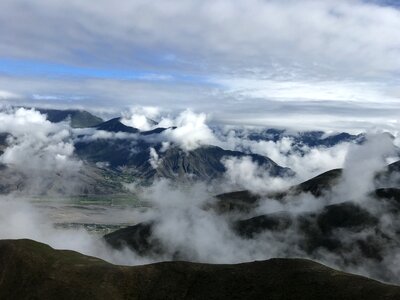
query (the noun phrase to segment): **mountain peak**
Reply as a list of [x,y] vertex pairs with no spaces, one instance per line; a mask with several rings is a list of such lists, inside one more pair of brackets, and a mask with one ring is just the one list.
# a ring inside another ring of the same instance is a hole
[[137,133],[140,131],[136,128],[131,127],[123,124],[120,117],[116,117],[118,118],[114,118],[102,123],[95,126],[94,127],[99,130],[102,130],[110,132],[118,132],[133,133]]
[[69,110],[46,109],[44,108],[34,108],[39,112],[46,115],[48,121],[55,123],[61,122],[70,119],[71,125],[74,128],[81,128],[92,127],[97,125],[104,121],[100,118],[84,110],[69,109]]

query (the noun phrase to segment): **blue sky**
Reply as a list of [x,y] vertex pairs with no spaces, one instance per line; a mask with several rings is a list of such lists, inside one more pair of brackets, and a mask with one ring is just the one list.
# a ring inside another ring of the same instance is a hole
[[21,77],[32,77],[64,78],[94,78],[103,79],[126,80],[160,81],[171,82],[180,82],[201,83],[206,84],[206,78],[203,76],[199,76],[174,72],[152,72],[148,70],[131,69],[101,68],[96,68],[84,66],[79,66],[35,60],[0,58],[0,74]]
[[370,129],[375,127],[396,128],[400,111],[399,100],[400,92],[398,75],[400,67],[400,12],[396,1],[271,0],[205,1],[193,0],[156,3],[143,0],[121,1],[117,5],[105,0],[98,0],[95,5],[86,1],[45,0],[38,2],[23,0],[3,0],[0,4],[0,100],[5,103],[70,107],[74,106],[115,113],[130,106],[155,106],[172,111],[187,108],[208,113],[217,122],[236,124],[298,126],[328,128]]

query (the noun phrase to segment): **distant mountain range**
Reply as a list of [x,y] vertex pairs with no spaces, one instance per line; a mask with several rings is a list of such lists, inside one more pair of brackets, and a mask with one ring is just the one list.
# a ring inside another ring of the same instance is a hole
[[[359,134],[355,135],[344,132],[326,134],[328,133],[321,131],[304,131],[296,132],[283,129],[278,129],[270,128],[268,129],[234,129],[235,135],[236,136],[243,139],[247,139],[253,141],[271,141],[275,142],[283,140],[285,138],[290,139],[293,145],[293,150],[303,152],[302,147],[306,146],[311,148],[324,146],[325,147],[332,147],[341,143],[346,142],[363,143],[365,140],[365,134]],[[216,130],[222,135],[224,134],[220,131]]]
[[[143,141],[134,141],[123,139],[117,139],[115,140],[98,140],[87,142],[82,142],[76,143],[76,152],[79,157],[93,163],[98,162],[106,162],[111,169],[118,170],[129,175],[138,180],[151,181],[156,178],[185,179],[184,177],[189,175],[191,179],[203,180],[206,181],[218,178],[226,171],[225,167],[221,161],[225,157],[230,157],[241,158],[246,156],[250,157],[273,176],[291,176],[293,173],[290,169],[281,167],[270,159],[266,157],[254,154],[246,154],[241,152],[225,150],[219,147],[213,146],[205,146],[189,151],[185,151],[176,146],[172,146],[163,152],[158,151],[158,165],[155,169],[150,162],[150,145]],[[156,144],[153,149],[159,150],[162,145]]]
[[271,129],[268,129],[257,132],[250,132],[247,136],[248,139],[258,141],[264,140],[271,141],[275,142],[280,140],[284,137],[293,139],[295,145],[304,145],[310,147],[315,147],[320,146],[331,147],[343,142],[362,142],[365,138],[363,134],[356,135],[352,135],[344,132],[332,134],[329,135],[322,131],[309,131],[296,133],[292,133],[285,130]]
[[[220,177],[226,170],[221,161],[222,157],[230,157],[241,158],[247,156],[264,168],[273,176],[293,176],[293,171],[278,165],[267,157],[255,154],[227,150],[214,146],[203,146],[191,151],[185,151],[174,145],[164,151],[160,151],[162,147],[158,135],[168,130],[172,130],[176,128],[158,128],[148,131],[141,131],[137,128],[129,127],[122,123],[120,118],[115,118],[95,126],[96,129],[114,133],[119,132],[139,135],[135,140],[130,138],[84,140],[76,142],[75,146],[77,155],[82,159],[92,163],[101,162],[106,162],[109,167],[115,170],[121,170],[133,178],[139,179],[148,182],[156,178],[168,178],[173,179],[182,178],[188,175],[193,179],[204,180],[211,180]],[[326,146],[349,141],[362,141],[362,135],[355,136],[344,133],[327,137],[324,137],[322,132],[307,132],[295,137],[296,141],[312,146],[322,145]],[[268,129],[266,134],[260,134],[257,139],[278,139],[276,135],[270,136],[272,131],[281,137],[286,136],[283,131]],[[159,164],[156,169],[150,164],[150,150],[151,146],[157,152]],[[250,139],[256,139],[256,134],[251,134]],[[145,138],[151,136],[151,141]]]
[[[174,131],[176,127],[166,128],[157,127],[157,122],[150,120],[154,128],[148,131],[143,131],[123,124],[120,118],[114,118],[106,121],[84,110],[62,110],[37,108],[38,111],[46,115],[48,120],[55,123],[68,120],[73,128],[86,128],[101,132],[126,134],[117,138],[91,138],[83,133],[75,137],[75,155],[84,162],[81,172],[77,175],[81,184],[74,192],[86,194],[124,193],[123,183],[135,182],[142,184],[148,184],[159,178],[167,178],[177,180],[197,180],[208,181],[221,178],[226,170],[222,158],[238,158],[249,157],[272,176],[290,176],[295,175],[293,171],[277,164],[268,157],[246,152],[226,150],[216,146],[206,145],[190,151],[182,150],[178,145],[172,144],[166,148],[162,146],[163,134],[167,131]],[[363,136],[344,133],[326,136],[320,131],[305,132],[297,134],[288,134],[284,130],[268,129],[263,131],[247,133],[246,138],[253,140],[269,140],[276,141],[285,137],[291,137],[300,150],[303,144],[310,147],[323,146],[331,146],[343,142],[362,142]],[[4,165],[2,179],[0,177],[0,192],[4,193],[23,188],[25,181],[22,175]],[[49,182],[45,192],[68,192],[63,184],[61,179],[54,178],[53,182]],[[1,133],[0,140],[0,152],[7,146],[6,133]],[[156,153],[157,157],[152,157],[151,149]]]

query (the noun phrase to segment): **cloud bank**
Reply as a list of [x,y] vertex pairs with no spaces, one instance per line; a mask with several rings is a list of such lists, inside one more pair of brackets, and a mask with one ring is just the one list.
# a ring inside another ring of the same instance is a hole
[[[379,1],[346,0],[341,2],[308,0],[296,1],[226,1],[172,1],[162,4],[139,0],[121,3],[115,9],[106,1],[97,1],[96,6],[78,1],[45,1],[38,5],[25,0],[7,1],[0,3],[0,99],[12,102],[70,107],[87,107],[117,111],[130,106],[160,106],[164,109],[177,111],[189,108],[200,111],[213,112],[216,121],[227,124],[243,124],[305,128],[364,130],[377,126],[392,129],[398,125],[399,99],[398,77],[400,42],[397,32],[399,27],[400,14],[398,6]],[[134,125],[149,128],[144,119],[133,118]]]

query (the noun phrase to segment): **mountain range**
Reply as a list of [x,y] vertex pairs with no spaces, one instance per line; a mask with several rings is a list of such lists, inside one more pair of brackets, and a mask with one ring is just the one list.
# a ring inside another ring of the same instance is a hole
[[[63,110],[36,108],[40,113],[45,114],[49,121],[55,123],[65,121],[70,122],[72,128],[84,128],[88,130],[113,134],[123,134],[117,137],[101,137],[91,138],[90,134],[80,132],[74,139],[75,157],[83,162],[82,168],[76,176],[79,183],[74,189],[74,194],[102,194],[125,193],[124,184],[133,182],[146,185],[151,183],[158,178],[164,178],[187,181],[208,181],[219,179],[224,175],[226,168],[222,161],[223,158],[241,158],[248,157],[272,176],[293,176],[294,172],[288,168],[279,165],[267,157],[247,152],[226,150],[216,146],[204,145],[192,150],[185,150],[173,143],[166,149],[162,142],[164,133],[174,131],[176,127],[167,128],[157,127],[157,122],[149,119],[149,123],[154,127],[150,130],[144,131],[125,125],[120,117],[104,121],[100,118],[86,111],[80,110]],[[275,140],[290,136],[297,144],[292,149],[299,149],[306,144],[311,147],[333,145],[344,141],[362,142],[363,136],[344,133],[326,136],[321,131],[305,132],[294,135],[287,133],[283,130],[269,129],[257,133],[253,132],[248,134],[248,138],[254,140]],[[4,194],[11,191],[20,190],[29,185],[26,181],[23,174],[9,166],[3,166],[3,173],[0,179],[0,192]],[[72,192],[60,179],[51,175],[46,186],[40,193],[60,194]],[[0,152],[8,146],[7,139],[8,133],[4,132],[0,137]],[[151,150],[157,154],[157,161],[153,161]]]
[[[167,128],[157,127],[157,121],[148,120],[155,127],[147,132],[123,124],[120,117],[104,121],[100,118],[86,111],[78,110],[61,110],[37,108],[38,111],[45,115],[50,122],[56,123],[64,121],[70,122],[72,128],[84,128],[88,130],[113,134],[124,134],[117,137],[93,138],[83,132],[79,133],[74,140],[75,157],[83,162],[81,171],[76,175],[80,184],[74,189],[76,194],[100,194],[125,193],[123,183],[132,183],[149,184],[158,178],[165,178],[177,180],[209,181],[221,178],[226,170],[221,158],[241,158],[248,157],[272,176],[291,176],[295,173],[286,167],[280,166],[267,157],[247,152],[233,151],[210,145],[204,145],[192,150],[185,150],[172,143],[166,150],[162,144],[164,132],[173,131],[176,127]],[[28,185],[23,174],[19,173],[10,166],[3,166],[3,177],[0,181],[0,191],[5,194],[11,191],[20,190]],[[51,176],[45,188],[40,193],[61,193],[71,192],[57,177]],[[326,140],[320,132],[313,133],[309,132],[302,135],[304,139],[298,137],[298,141],[310,144],[313,139],[313,144],[325,144]],[[359,137],[342,134],[334,137],[334,143],[351,139],[358,139]],[[8,133],[3,132],[0,141],[1,152],[8,146],[7,141]],[[151,148],[157,153],[157,168],[151,161]],[[269,138],[264,133],[257,138]],[[271,129],[267,132],[276,132]],[[278,131],[283,136],[284,132]],[[276,135],[271,138],[276,140]]]

